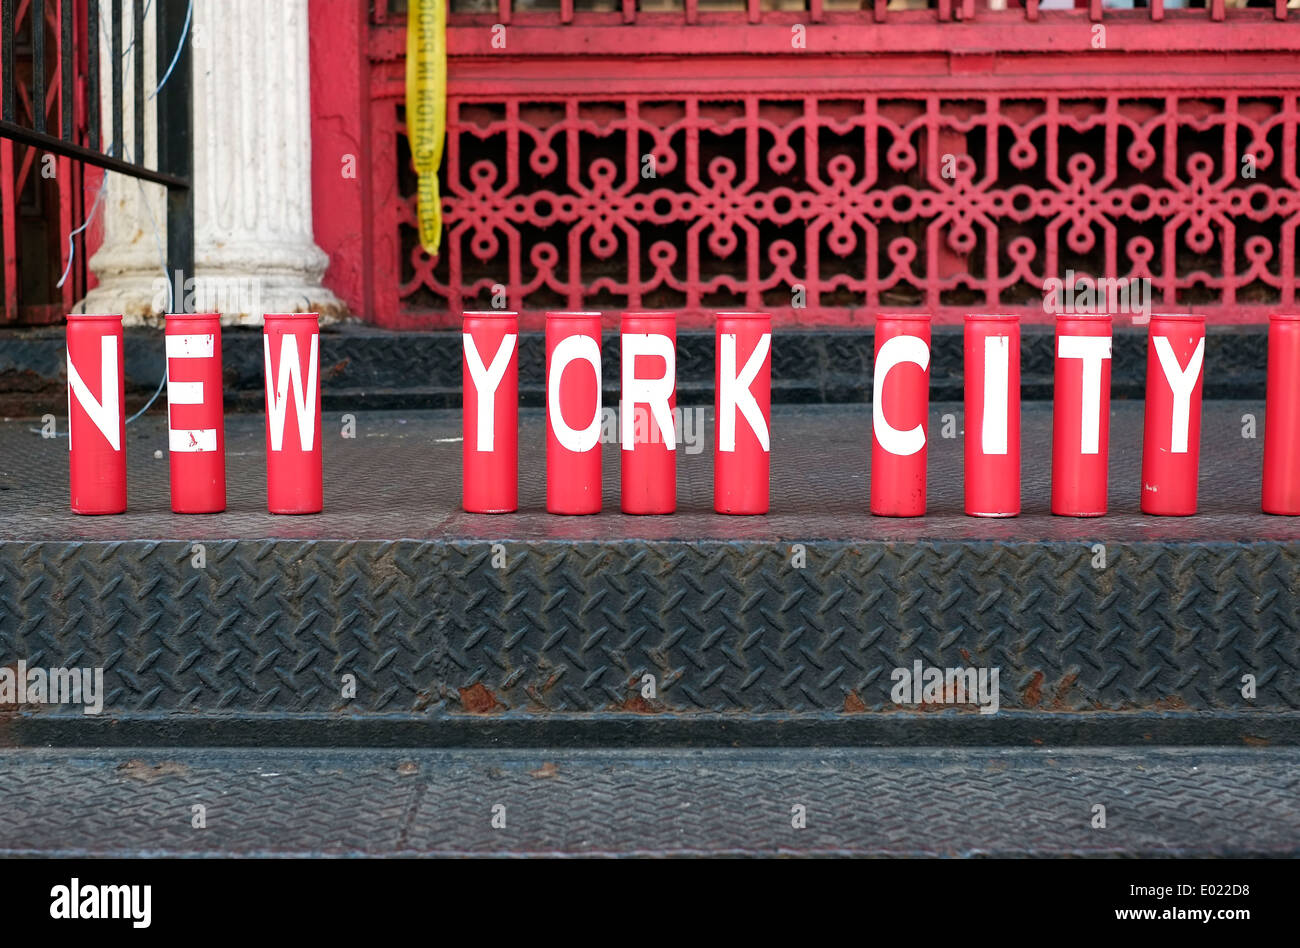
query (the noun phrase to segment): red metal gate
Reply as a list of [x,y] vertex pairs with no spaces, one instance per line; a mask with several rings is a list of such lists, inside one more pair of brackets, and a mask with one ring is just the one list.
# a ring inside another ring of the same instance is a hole
[[1300,109],[1300,28],[1284,7],[1168,9],[1158,0],[1148,9],[984,9],[967,0],[926,10],[857,9],[829,0],[719,2],[585,4],[556,0],[551,9],[455,0],[449,22],[448,136],[442,187],[446,231],[440,258],[430,259],[416,241],[415,182],[402,124],[404,30],[399,0],[366,16],[342,0],[314,0],[312,32],[316,234],[333,259],[327,281],[362,317],[388,327],[445,327],[502,295],[534,327],[546,309],[675,308],[685,325],[702,324],[715,309],[768,308],[779,325],[850,325],[871,319],[879,308],[918,308],[949,322],[974,309],[1044,320],[1043,285],[1072,271],[1096,278],[1150,280],[1156,310],[1194,310],[1220,322],[1256,321],[1295,304],[1300,185],[1296,132]]
[[[59,322],[86,290],[85,254],[81,254],[61,288],[57,286],[67,260],[68,235],[84,221],[83,167],[69,159],[0,137],[0,248],[2,252],[0,324],[37,324]],[[17,4],[15,11],[15,86],[12,92],[19,122],[35,128],[38,111],[49,128],[57,128],[70,108],[78,141],[84,133],[86,2],[37,4],[44,17],[39,24],[33,14],[33,0]],[[62,71],[62,50],[76,36],[73,48],[83,52]],[[41,82],[36,81],[38,63],[43,73]],[[72,13],[69,23],[63,23],[64,13]],[[41,55],[37,55],[37,38],[42,44]]]

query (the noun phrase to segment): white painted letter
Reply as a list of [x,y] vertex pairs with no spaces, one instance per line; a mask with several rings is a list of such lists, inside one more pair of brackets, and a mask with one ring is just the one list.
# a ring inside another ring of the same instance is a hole
[[1083,359],[1081,436],[1080,449],[1082,454],[1099,454],[1100,425],[1101,374],[1103,361],[1111,358],[1111,338],[1098,336],[1061,336],[1058,341],[1058,357]]
[[296,336],[286,332],[282,337],[279,365],[280,373],[278,381],[273,377],[271,358],[271,336],[264,336],[264,353],[268,395],[268,412],[270,423],[271,448],[274,452],[283,450],[285,417],[288,405],[289,385],[293,385],[293,394],[296,407],[301,450],[312,451],[316,422],[315,415],[319,335],[314,333],[311,338],[306,382],[304,387]]
[[873,386],[873,425],[877,439],[882,447],[889,453],[901,456],[909,456],[922,450],[926,440],[924,426],[918,425],[904,432],[894,428],[886,420],[883,404],[883,392],[888,372],[901,363],[910,362],[916,364],[924,371],[928,368],[930,353],[928,344],[919,337],[910,335],[893,336],[883,343],[876,358]]
[[[177,429],[172,421],[172,407],[178,405],[202,405],[204,401],[203,383],[194,381],[174,381],[169,368],[168,378],[169,449],[174,452],[212,452],[217,450],[216,429]],[[213,357],[215,350],[214,336],[210,334],[165,335],[165,351],[167,360],[187,358],[196,359]]]
[[[119,403],[119,382],[117,370],[117,337],[106,335],[101,338],[101,401],[94,397],[76,369],[68,353],[69,402],[69,417],[71,413],[70,398],[75,395],[80,405],[114,450],[121,451],[121,407]],[[71,426],[69,436],[69,448],[72,448]]]
[[[556,346],[552,355],[551,373],[548,382],[548,419],[557,439],[565,449],[575,452],[585,452],[593,448],[599,441],[601,422],[601,365],[599,345],[593,337],[577,334],[562,339]],[[596,387],[595,403],[591,422],[585,429],[578,431],[569,426],[564,416],[560,395],[562,375],[570,363],[578,360],[584,360],[590,364],[595,373]]]
[[983,453],[989,455],[1007,455],[1008,429],[1009,346],[1009,336],[990,336],[985,338],[984,357],[984,396],[982,418],[981,445]]
[[[634,450],[635,441],[634,408],[636,404],[647,404],[668,450],[676,450],[676,435],[673,415],[669,406],[669,399],[675,387],[675,350],[673,340],[662,334],[625,333],[621,335],[622,358],[622,387],[620,403],[620,421],[622,450]],[[653,379],[638,378],[635,373],[635,364],[637,356],[659,356],[665,360],[664,376]]]
[[737,335],[723,333],[720,338],[719,363],[719,407],[717,420],[720,451],[732,452],[736,451],[736,424],[737,410],[745,416],[764,451],[770,451],[768,426],[750,388],[762,366],[770,348],[771,335],[764,332],[741,373],[737,376]]
[[1185,369],[1181,367],[1167,337],[1155,336],[1153,341],[1162,369],[1174,396],[1172,415],[1171,453],[1188,453],[1190,414],[1190,400],[1202,367],[1205,342],[1204,337],[1200,340]]
[[512,333],[505,334],[489,368],[485,368],[473,338],[469,333],[463,333],[465,358],[478,395],[476,450],[483,452],[493,451],[494,444],[495,393],[506,371],[516,343],[516,335]]

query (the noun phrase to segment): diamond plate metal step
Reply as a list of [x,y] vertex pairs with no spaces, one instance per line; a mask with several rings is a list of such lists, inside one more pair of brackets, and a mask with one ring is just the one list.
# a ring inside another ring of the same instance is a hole
[[[797,715],[814,721],[937,714],[892,701],[891,672],[898,667],[998,667],[1000,715],[981,715],[971,706],[936,712],[948,718],[1013,720],[1004,714],[1218,714],[1234,741],[1278,740],[1279,721],[1300,710],[1300,522],[1257,514],[1261,441],[1242,437],[1242,416],[1263,417],[1258,402],[1210,402],[1206,408],[1201,516],[1178,519],[1145,518],[1136,512],[1142,405],[1118,402],[1113,410],[1112,516],[1083,522],[1046,515],[1050,407],[1025,406],[1025,517],[983,521],[960,515],[960,439],[941,437],[945,414],[960,428],[960,405],[936,404],[932,419],[931,516],[913,520],[872,519],[866,512],[870,406],[781,408],[774,419],[773,513],[762,518],[723,518],[710,512],[711,456],[682,452],[678,516],[557,518],[543,514],[542,414],[523,414],[521,513],[490,518],[459,512],[459,412],[358,413],[356,440],[342,439],[336,417],[326,419],[326,514],[275,518],[263,512],[262,420],[255,415],[229,419],[230,512],[183,518],[168,513],[164,430],[156,418],[128,428],[132,510],[121,517],[78,518],[66,511],[66,444],[32,435],[26,422],[0,424],[0,665],[103,666],[108,695],[104,719],[149,724],[158,714],[193,721],[196,734],[261,727],[299,715],[514,721],[586,715],[691,721],[701,716]],[[21,743],[73,727],[81,717],[35,706],[0,711],[0,742]],[[606,467],[606,508],[617,512],[617,450],[611,445]],[[344,697],[345,675],[356,676],[356,697]]]
[[[480,751],[203,750],[167,748],[136,751],[0,750],[0,855],[186,856],[207,855],[722,855],[755,854],[911,856],[1300,856],[1300,750],[1230,750],[1197,748],[1137,752],[1123,748],[1080,750],[942,750]],[[1106,825],[1094,827],[1101,806]]]

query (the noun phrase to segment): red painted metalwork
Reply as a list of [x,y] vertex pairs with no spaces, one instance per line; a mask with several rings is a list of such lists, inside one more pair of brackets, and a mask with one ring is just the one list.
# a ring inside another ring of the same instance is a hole
[[602,421],[601,318],[599,313],[548,313],[546,322],[547,436],[546,474],[547,511],[558,514],[592,514],[600,512],[602,504],[602,462],[600,440]]
[[1167,314],[1152,317],[1149,329],[1140,508],[1146,515],[1191,516],[1197,509],[1202,394],[1204,373],[1205,321],[1200,316]]
[[621,508],[624,513],[645,515],[670,514],[676,511],[676,477],[678,432],[676,416],[676,321],[672,313],[624,313],[621,320],[620,451]]
[[[75,261],[62,288],[57,286],[67,258],[68,235],[80,225],[89,206],[83,200],[83,166],[66,158],[45,155],[37,149],[0,138],[0,324],[57,324],[86,291],[85,253],[78,247],[79,261]],[[60,129],[65,110],[72,111],[74,132],[80,142],[85,133],[86,111],[84,86],[87,12],[85,0],[73,0],[74,60],[74,85],[65,91],[59,66],[62,59],[62,3],[42,3],[37,8],[43,10],[45,50],[44,107],[46,127]],[[15,102],[19,122],[33,127],[36,97],[33,55],[32,0],[18,3],[15,10]]]
[[1058,317],[1056,324],[1056,350],[1053,401],[1051,512],[1060,516],[1089,517],[1103,516],[1107,511],[1112,340],[1112,318],[1108,315],[1074,315]]
[[319,319],[316,313],[265,314],[263,331],[266,408],[267,505],[269,512],[276,514],[314,514],[323,510],[323,472],[319,351]]
[[1273,314],[1270,321],[1268,349],[1266,403],[1262,484],[1262,511],[1269,514],[1300,516],[1300,392],[1295,384],[1300,375],[1300,313]]
[[463,507],[471,513],[506,513],[516,511],[518,504],[518,343],[516,314],[496,311],[465,313],[463,329]]
[[220,314],[167,314],[165,325],[165,352],[167,360],[167,389],[171,509],[176,513],[214,513],[226,510],[226,492],[223,387]]
[[967,515],[981,517],[1011,517],[1019,514],[1021,505],[1021,464],[1020,331],[1016,317],[998,314],[973,314],[966,317],[964,333],[964,508]]
[[127,509],[126,453],[124,397],[124,340],[121,315],[72,315],[66,319],[67,356],[70,506],[74,513],[86,515],[121,514]]
[[[672,309],[682,327],[705,326],[718,309],[762,309],[780,326],[868,324],[879,309],[915,309],[952,324],[971,311],[1002,312],[1044,323],[1043,283],[1071,269],[1097,277],[1151,279],[1155,309],[1202,312],[1215,322],[1259,321],[1296,300],[1300,176],[1295,133],[1300,119],[1300,31],[1276,24],[1286,9],[1227,9],[1225,25],[1209,10],[1036,10],[989,11],[963,1],[950,7],[961,23],[939,23],[936,11],[771,11],[740,2],[734,11],[646,12],[618,3],[608,11],[503,9],[450,16],[448,138],[442,189],[446,230],[441,258],[431,259],[416,241],[415,184],[402,127],[404,24],[385,7],[367,24],[345,0],[312,0],[317,238],[332,257],[330,284],[362,317],[389,327],[448,328],[503,288],[523,328],[540,329],[546,309]],[[339,177],[339,148],[367,150],[358,179]],[[1105,47],[1093,49],[1093,19],[1105,26]],[[504,49],[493,47],[493,24],[507,24]]]
[[926,513],[931,326],[929,317],[924,315],[893,313],[881,316],[875,327],[875,357],[873,362],[872,439],[870,482],[870,511],[877,516],[900,517],[922,516]]
[[768,513],[770,504],[771,378],[771,317],[765,313],[718,313],[716,319],[715,350],[715,371],[714,510],[725,514],[756,515]]

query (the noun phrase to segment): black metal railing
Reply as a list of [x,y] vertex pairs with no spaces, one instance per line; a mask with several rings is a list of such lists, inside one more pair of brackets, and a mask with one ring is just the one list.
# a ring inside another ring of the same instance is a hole
[[[73,0],[31,0],[32,66],[30,125],[19,122],[15,68],[15,18],[19,0],[0,0],[0,137],[167,188],[167,264],[169,280],[193,276],[193,204],[191,184],[193,145],[192,53],[189,32],[190,3],[181,0],[86,0],[87,94],[84,98],[84,141],[77,141],[74,111],[78,97],[71,94],[76,56],[74,9],[83,6]],[[145,164],[145,115],[144,38],[146,6],[156,5],[156,37],[157,81],[149,95],[156,98],[157,164],[153,169]],[[45,8],[59,3],[58,77],[62,87],[57,135],[47,127]],[[101,149],[101,77],[99,48],[102,5],[110,7],[106,25],[110,52],[108,69],[112,95],[108,118],[113,138]],[[133,139],[128,150],[124,136],[125,92],[124,88],[123,3],[127,3],[132,22]]]

